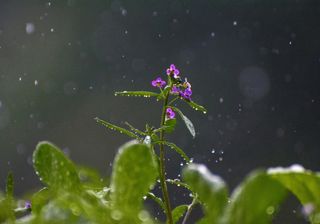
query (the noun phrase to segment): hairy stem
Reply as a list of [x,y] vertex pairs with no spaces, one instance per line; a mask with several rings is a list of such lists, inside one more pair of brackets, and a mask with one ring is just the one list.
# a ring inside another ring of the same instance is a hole
[[[169,224],[173,224],[173,220],[172,215],[170,201],[167,186],[165,179],[166,179],[165,174],[165,156],[164,145],[162,144],[160,144],[160,170],[160,181],[162,192],[163,197],[165,204],[166,209],[167,223]],[[164,125],[166,116],[166,107],[167,109],[169,95],[167,94],[166,93],[162,110],[161,120],[160,127],[161,127]],[[161,130],[160,133],[160,141],[164,141],[164,130]]]

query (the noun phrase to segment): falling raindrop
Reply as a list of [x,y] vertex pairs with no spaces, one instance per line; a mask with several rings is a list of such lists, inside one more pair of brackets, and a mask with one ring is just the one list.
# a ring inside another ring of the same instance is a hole
[[35,80],[34,83],[35,86],[39,85],[38,84],[38,80]]
[[32,23],[26,23],[26,25],[25,29],[27,34],[31,34],[34,33],[35,29],[35,25]]

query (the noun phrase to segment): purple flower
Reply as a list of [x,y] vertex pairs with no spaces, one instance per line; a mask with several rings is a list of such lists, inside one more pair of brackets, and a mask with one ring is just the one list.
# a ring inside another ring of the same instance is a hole
[[159,77],[157,78],[151,82],[152,86],[161,88],[165,86],[166,84],[166,82]]
[[174,94],[179,94],[180,90],[179,87],[178,87],[175,85],[174,84],[171,90],[171,93]]
[[179,95],[186,100],[190,101],[191,99],[192,92],[191,88],[188,88],[183,91],[180,91],[180,94]]
[[173,108],[167,108],[166,111],[166,115],[168,119],[172,119],[175,118],[175,112],[171,109]]
[[169,68],[167,70],[166,69],[167,75],[172,76],[176,79],[179,78],[180,71],[176,68],[174,64],[171,64]]
[[25,204],[25,208],[27,209],[31,209],[31,202],[30,201],[26,201]]

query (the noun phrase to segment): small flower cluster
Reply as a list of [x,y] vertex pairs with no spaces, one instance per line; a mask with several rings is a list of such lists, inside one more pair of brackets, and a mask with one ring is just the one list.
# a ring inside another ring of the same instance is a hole
[[185,77],[185,82],[182,82],[181,78],[179,74],[180,74],[179,70],[176,68],[174,64],[171,64],[169,68],[167,70],[167,75],[173,78],[174,83],[171,90],[171,94],[178,95],[184,99],[190,101],[191,99],[192,92],[191,88],[191,84],[190,84]]
[[[183,82],[180,76],[180,72],[176,67],[174,64],[171,64],[169,68],[167,68],[166,72],[167,74],[171,79],[173,83],[170,93],[174,95],[177,95],[184,99],[190,102],[192,93],[191,84],[187,81],[186,77],[184,82]],[[160,88],[163,88],[166,84],[166,82],[160,77],[157,78],[151,82],[152,86]]]

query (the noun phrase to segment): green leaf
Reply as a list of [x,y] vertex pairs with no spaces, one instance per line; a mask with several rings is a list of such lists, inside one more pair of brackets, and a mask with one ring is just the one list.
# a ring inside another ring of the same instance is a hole
[[156,196],[151,192],[148,192],[147,197],[151,199],[157,203],[161,208],[165,213],[166,209],[165,206],[161,198],[160,198]]
[[181,205],[177,206],[177,207],[173,209],[172,214],[173,219],[173,223],[176,224],[184,214],[187,210],[188,209],[188,205]]
[[142,97],[148,98],[151,97],[159,97],[160,94],[154,92],[144,91],[122,91],[120,92],[115,92],[115,96],[125,96]]
[[[203,205],[204,207],[205,218],[207,223],[214,223],[212,224],[218,223],[218,219],[220,218],[225,207],[227,203],[228,197],[227,189],[225,184],[223,180],[218,176],[211,174],[209,170],[203,165],[195,164],[191,164],[183,169],[182,174],[185,181],[190,187],[194,193],[198,194],[199,200]],[[240,223],[246,223],[244,222],[237,222]]]
[[268,171],[268,175],[275,180],[279,181],[282,185],[298,198],[301,203],[306,206],[310,206],[313,211],[309,214],[311,223],[320,223],[319,219],[318,217],[318,222],[315,222],[315,216],[317,212],[319,217],[320,213],[320,173],[316,173],[308,170],[305,170],[302,166],[298,165],[294,165],[288,168],[270,168]]
[[205,115],[207,112],[207,111],[203,106],[199,105],[192,101],[188,101],[184,100],[188,105],[189,103],[189,107],[190,106],[195,110],[203,112]]
[[196,135],[194,126],[190,119],[183,114],[181,110],[175,107],[172,107],[180,116],[184,122],[191,135],[192,135],[194,139],[195,138],[195,134]]
[[132,131],[135,133],[139,134],[140,135],[144,136],[148,135],[148,134],[132,126],[130,123],[126,122],[125,123],[131,130]]
[[141,212],[143,196],[145,196],[153,186],[158,175],[157,164],[151,149],[150,146],[144,144],[140,144],[136,141],[131,141],[121,147],[115,159],[113,169],[111,180],[111,193],[110,197],[112,201],[113,208],[117,215],[122,217],[122,223],[137,223],[139,211]]
[[172,119],[167,119],[162,127],[164,127],[164,131],[167,133],[172,133],[174,131],[176,124],[176,119],[174,118]]
[[96,121],[100,124],[112,130],[120,132],[122,134],[124,134],[132,138],[136,139],[140,139],[141,138],[134,133],[118,126],[112,124],[108,122],[98,118],[95,118]]
[[276,212],[279,205],[282,201],[286,195],[286,189],[277,181],[272,178],[262,171],[256,171],[248,176],[234,191],[231,197],[230,202],[227,207],[224,218],[222,223],[229,224],[236,224],[240,223],[251,224],[256,224],[258,219],[260,224],[265,224],[270,223],[273,217]]
[[157,144],[161,144],[169,146],[170,148],[174,150],[188,163],[190,162],[190,158],[187,156],[183,150],[173,143],[165,141],[158,141],[154,143]]
[[189,185],[183,182],[178,179],[168,179],[165,181],[171,184],[176,185],[178,187],[183,187],[188,190],[192,191]]
[[40,142],[37,146],[33,154],[33,165],[37,175],[39,176],[41,181],[47,185],[51,190],[67,190],[76,191],[80,190],[80,181],[75,167],[73,163],[66,157],[62,151],[52,144],[48,142]]

